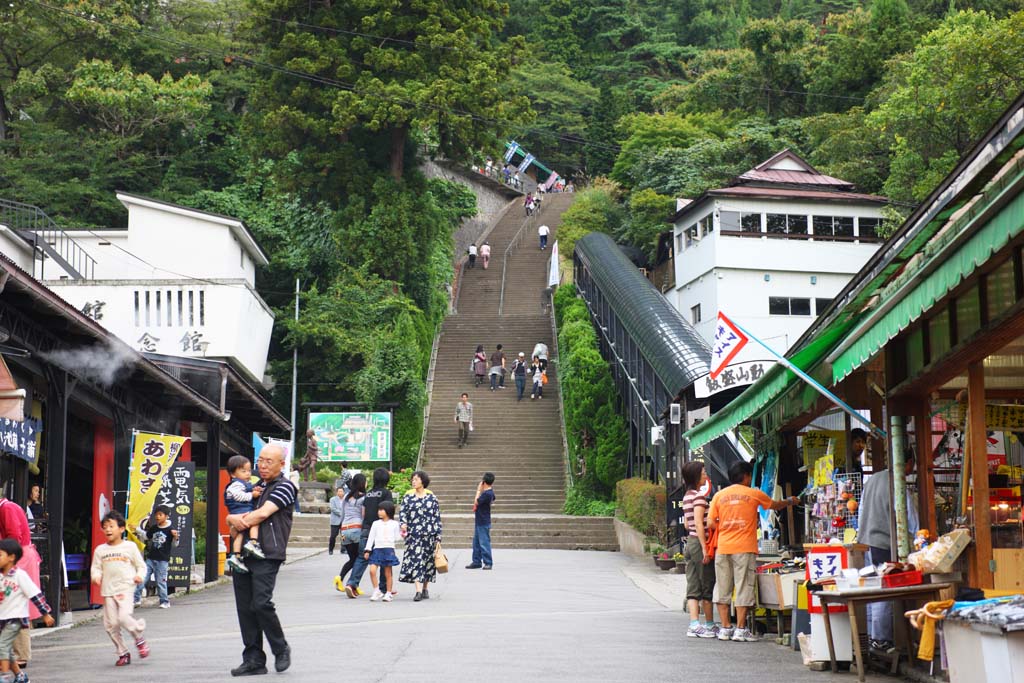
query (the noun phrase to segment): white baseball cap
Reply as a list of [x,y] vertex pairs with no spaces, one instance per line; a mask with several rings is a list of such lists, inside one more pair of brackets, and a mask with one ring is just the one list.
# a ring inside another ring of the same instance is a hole
[[524,352],[520,352],[519,351],[518,356],[523,357],[525,357],[525,353]]

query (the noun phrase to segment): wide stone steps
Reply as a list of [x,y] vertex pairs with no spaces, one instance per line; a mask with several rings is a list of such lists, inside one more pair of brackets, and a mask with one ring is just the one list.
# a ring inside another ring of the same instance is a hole
[[[496,514],[492,516],[492,544],[495,549],[539,548],[594,550],[617,550],[612,518],[588,517],[574,517],[556,514]],[[305,515],[295,518],[290,545],[294,547],[326,548],[329,536],[329,518],[325,515]],[[443,543],[450,548],[471,548],[475,520],[472,514],[442,513]]]

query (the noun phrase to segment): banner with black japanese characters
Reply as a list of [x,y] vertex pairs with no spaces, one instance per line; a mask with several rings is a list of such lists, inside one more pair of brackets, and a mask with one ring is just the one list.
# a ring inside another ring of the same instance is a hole
[[191,546],[194,508],[195,462],[178,462],[171,467],[157,496],[156,506],[168,506],[172,512],[170,518],[171,528],[178,532],[177,541],[172,548],[168,569],[168,587],[177,588],[187,588],[190,584],[192,555]]

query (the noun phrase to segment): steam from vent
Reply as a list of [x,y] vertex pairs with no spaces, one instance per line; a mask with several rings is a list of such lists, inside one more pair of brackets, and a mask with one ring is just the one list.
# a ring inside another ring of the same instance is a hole
[[106,343],[76,349],[36,354],[40,357],[80,377],[97,383],[105,387],[111,387],[119,377],[127,373],[134,365],[136,356],[130,348],[123,344]]

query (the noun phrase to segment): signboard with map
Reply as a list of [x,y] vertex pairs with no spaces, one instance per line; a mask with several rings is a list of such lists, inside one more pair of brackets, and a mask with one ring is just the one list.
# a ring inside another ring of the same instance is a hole
[[319,450],[319,462],[357,461],[376,462],[390,462],[391,456],[392,413],[387,412],[333,412],[329,413],[309,413],[309,427],[313,430]]

